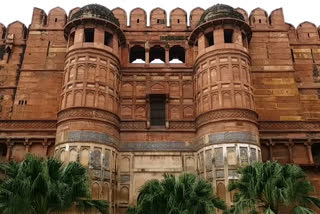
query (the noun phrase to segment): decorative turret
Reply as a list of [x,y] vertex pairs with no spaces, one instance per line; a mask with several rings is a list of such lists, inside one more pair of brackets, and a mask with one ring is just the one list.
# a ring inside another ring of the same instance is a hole
[[65,27],[65,36],[68,40],[68,46],[65,63],[64,79],[62,88],[61,99],[61,106],[58,115],[58,119],[56,145],[56,154],[64,161],[75,161],[79,160],[81,164],[90,168],[92,180],[92,188],[93,198],[98,199],[103,199],[114,202],[116,196],[112,193],[116,191],[116,162],[118,153],[117,148],[119,140],[119,119],[118,115],[119,97],[120,73],[119,68],[120,45],[125,43],[124,33],[120,30],[118,21],[110,10],[100,5],[92,4],[71,12],[70,18]]
[[202,23],[208,22],[219,19],[225,19],[229,18],[238,19],[244,21],[245,21],[243,15],[230,6],[222,4],[217,4],[207,9],[202,15],[199,21],[199,25],[204,24]]
[[257,122],[257,114],[255,110],[253,99],[253,90],[250,77],[250,57],[248,51],[248,43],[251,37],[251,30],[249,26],[242,15],[230,6],[218,4],[206,10],[203,14],[196,28],[192,33],[189,39],[189,44],[194,46],[194,48],[197,52],[194,68],[194,80],[195,90],[197,141],[199,147],[198,156],[199,163],[198,172],[201,176],[213,181],[213,185],[216,186],[217,194],[228,202],[232,201],[232,196],[226,190],[230,180],[237,178],[236,168],[241,166],[260,160],[260,151]]

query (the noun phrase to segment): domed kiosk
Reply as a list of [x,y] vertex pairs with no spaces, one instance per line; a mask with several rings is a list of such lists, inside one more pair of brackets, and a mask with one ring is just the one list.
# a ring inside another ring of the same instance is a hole
[[120,26],[119,22],[115,17],[111,10],[101,5],[97,4],[90,4],[83,7],[78,11],[71,16],[71,20],[87,18],[94,18],[103,19],[115,24],[115,25]]
[[231,25],[235,25],[239,27],[246,37],[245,40],[250,41],[252,34],[250,27],[245,21],[245,20],[244,16],[232,7],[227,5],[222,4],[218,4],[206,9],[200,18],[200,19],[197,25],[197,26],[192,33],[189,39],[189,44],[194,44],[198,34],[206,28],[211,27],[230,24]]
[[207,9],[202,15],[199,21],[199,25],[206,22],[217,19],[222,19],[229,18],[238,19],[243,21],[245,20],[242,14],[238,12],[232,7],[227,5],[221,4],[217,4]]

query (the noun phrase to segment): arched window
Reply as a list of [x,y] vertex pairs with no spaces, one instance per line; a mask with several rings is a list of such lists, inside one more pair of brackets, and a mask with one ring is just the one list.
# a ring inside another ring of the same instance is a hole
[[224,32],[224,42],[227,43],[233,43],[233,32],[235,32],[231,29],[225,29]]
[[312,145],[312,152],[313,160],[314,164],[320,164],[320,143],[316,143]]
[[4,162],[6,159],[7,152],[7,148],[6,144],[2,143],[0,145],[0,162]]
[[84,42],[90,42],[90,43],[94,42],[94,35],[95,31],[94,28],[87,28],[85,29],[84,30]]
[[174,45],[176,46],[171,47],[169,51],[169,59],[170,63],[185,63],[185,49],[182,47],[178,45]]
[[165,63],[165,49],[162,47],[158,45],[156,46],[152,46],[154,47],[150,48],[150,63]]
[[107,46],[112,47],[113,41],[113,35],[110,33],[105,31],[104,38],[104,45]]
[[212,31],[210,32],[205,34],[205,40],[206,38],[205,43],[205,47],[213,46],[214,44],[214,35]]
[[130,49],[130,63],[145,63],[145,49],[142,47],[138,45],[134,46]]
[[75,36],[75,32],[74,32],[70,34],[69,41],[69,47],[73,46],[74,44]]
[[247,37],[243,32],[242,35],[242,39],[243,47],[248,48],[248,41]]

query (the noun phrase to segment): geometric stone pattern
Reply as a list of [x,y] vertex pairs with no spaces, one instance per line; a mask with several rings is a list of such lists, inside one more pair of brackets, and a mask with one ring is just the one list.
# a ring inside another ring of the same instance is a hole
[[226,132],[228,133],[223,133],[213,134],[209,135],[209,144],[230,143],[250,143],[257,144],[258,138],[258,136],[256,136],[248,132]]

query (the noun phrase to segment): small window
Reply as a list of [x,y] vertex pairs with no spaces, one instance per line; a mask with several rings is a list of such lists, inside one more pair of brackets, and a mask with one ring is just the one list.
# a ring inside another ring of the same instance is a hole
[[260,18],[259,21],[260,25],[262,22]]
[[165,22],[166,24],[165,19],[157,19],[157,24],[165,24]]
[[3,143],[1,143],[0,146],[0,162],[4,162],[6,160],[7,150],[7,145]]
[[92,28],[86,28],[84,31],[84,37],[85,35],[84,42],[88,42],[90,43],[94,42],[94,29]]
[[104,39],[104,45],[111,47],[112,47],[113,35],[108,32],[105,32]]
[[242,35],[242,39],[243,47],[248,48],[248,41],[247,37],[243,32]]
[[178,25],[180,23],[180,19],[178,19],[177,21]]
[[11,48],[9,47],[8,46],[5,50],[5,51],[7,55],[7,64],[11,58]]
[[227,43],[232,43],[233,41],[233,30],[231,29],[225,29],[224,32],[224,42]]
[[59,19],[55,18],[55,22],[59,21],[57,20]]
[[74,32],[70,34],[69,41],[69,47],[73,46],[74,44],[75,36],[75,32]]
[[47,50],[46,56],[49,56],[50,51],[51,41],[48,41]]
[[139,23],[139,21],[141,20],[137,19],[137,23]]
[[214,44],[214,37],[213,32],[210,32],[206,34],[205,33],[206,43],[205,47],[213,46]]
[[295,64],[295,58],[293,49],[291,49],[291,54],[292,60]]
[[151,126],[165,126],[165,112],[166,96],[162,94],[158,94],[160,95],[150,95],[150,113],[151,119],[150,117]]
[[312,152],[313,160],[314,164],[320,164],[320,143],[316,143],[312,145]]

